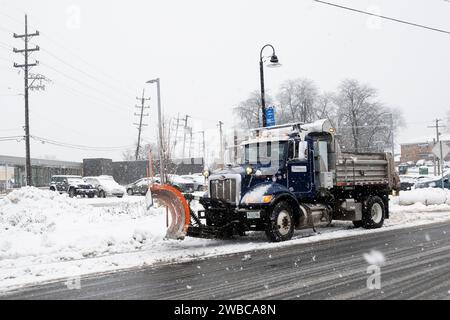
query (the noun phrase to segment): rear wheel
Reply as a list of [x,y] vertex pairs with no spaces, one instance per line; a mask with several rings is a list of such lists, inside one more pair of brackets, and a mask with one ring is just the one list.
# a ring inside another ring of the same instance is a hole
[[102,189],[100,192],[99,190],[98,197],[101,198],[106,198],[106,194]]
[[131,196],[133,195],[133,190],[132,189],[128,189],[127,192],[128,195]]
[[75,190],[76,189],[72,188],[70,189],[69,190],[69,197],[71,198],[75,197]]
[[383,201],[379,196],[373,196],[368,198],[364,206],[363,215],[362,226],[367,229],[371,229],[380,228],[383,226],[385,215],[385,207]]
[[268,239],[272,242],[278,242],[290,240],[292,238],[294,231],[294,227],[293,210],[291,206],[286,202],[279,202],[275,206],[270,214],[267,228],[265,232]]

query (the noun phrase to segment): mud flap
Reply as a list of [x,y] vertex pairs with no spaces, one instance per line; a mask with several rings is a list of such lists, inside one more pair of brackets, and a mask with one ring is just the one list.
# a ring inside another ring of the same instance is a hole
[[190,222],[190,209],[188,204],[182,193],[172,186],[155,184],[150,187],[150,192],[147,193],[146,198],[146,202],[148,209],[150,202],[152,206],[154,201],[167,208],[171,217],[171,222],[167,230],[166,238],[171,239],[180,240],[184,239],[187,233]]

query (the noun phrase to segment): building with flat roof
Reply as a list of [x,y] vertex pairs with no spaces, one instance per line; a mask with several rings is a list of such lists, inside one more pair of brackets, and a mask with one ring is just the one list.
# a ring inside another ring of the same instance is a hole
[[[430,161],[434,161],[435,157],[432,150],[435,144],[435,139],[431,138],[426,139],[402,143],[401,144],[401,155],[400,162],[403,163],[412,162],[416,163],[420,160]],[[450,146],[450,136],[446,135],[443,135],[440,137],[442,142]],[[450,154],[445,157],[445,161],[450,161]]]
[[[33,186],[44,187],[49,185],[50,180],[53,175],[83,175],[83,167],[82,162],[61,161],[57,160],[35,159],[31,158]],[[25,162],[26,162],[24,157],[19,157],[0,155],[0,171],[7,179],[3,181],[3,188],[18,188],[26,185]]]
[[[111,175],[119,184],[127,184],[135,181],[148,175],[149,161],[119,161],[115,162],[110,159],[85,159],[81,162],[63,161],[31,158],[32,172],[32,185],[36,187],[48,187],[53,175],[99,176],[100,175]],[[0,193],[7,189],[18,188],[26,186],[25,158],[12,156],[0,155]],[[204,165],[203,158],[191,158],[182,160],[175,160],[168,165],[168,173],[180,175],[194,173],[199,173],[203,171]],[[153,174],[159,173],[159,162],[155,160],[153,163]]]

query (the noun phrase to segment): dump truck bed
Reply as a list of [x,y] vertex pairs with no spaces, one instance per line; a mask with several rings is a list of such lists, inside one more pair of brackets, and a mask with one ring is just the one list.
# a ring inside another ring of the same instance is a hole
[[393,177],[393,161],[392,156],[388,153],[341,153],[337,159],[335,169],[335,185],[338,186],[374,185],[386,185],[392,188],[394,184]]

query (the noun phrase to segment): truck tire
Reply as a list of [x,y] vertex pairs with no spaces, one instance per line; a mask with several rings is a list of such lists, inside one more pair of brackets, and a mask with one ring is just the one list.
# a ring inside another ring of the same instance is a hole
[[131,188],[127,190],[127,194],[130,196],[133,196],[134,194],[133,190]]
[[106,193],[102,190],[100,190],[98,194],[98,197],[101,198],[106,198]]
[[373,229],[380,228],[383,226],[385,215],[386,217],[385,210],[385,206],[382,199],[377,196],[370,196],[367,200],[364,206],[363,211],[362,224],[363,228],[368,229]]
[[292,207],[286,202],[282,201],[275,205],[269,216],[268,226],[265,232],[268,239],[272,242],[278,242],[287,241],[291,239],[293,235],[295,226]]

